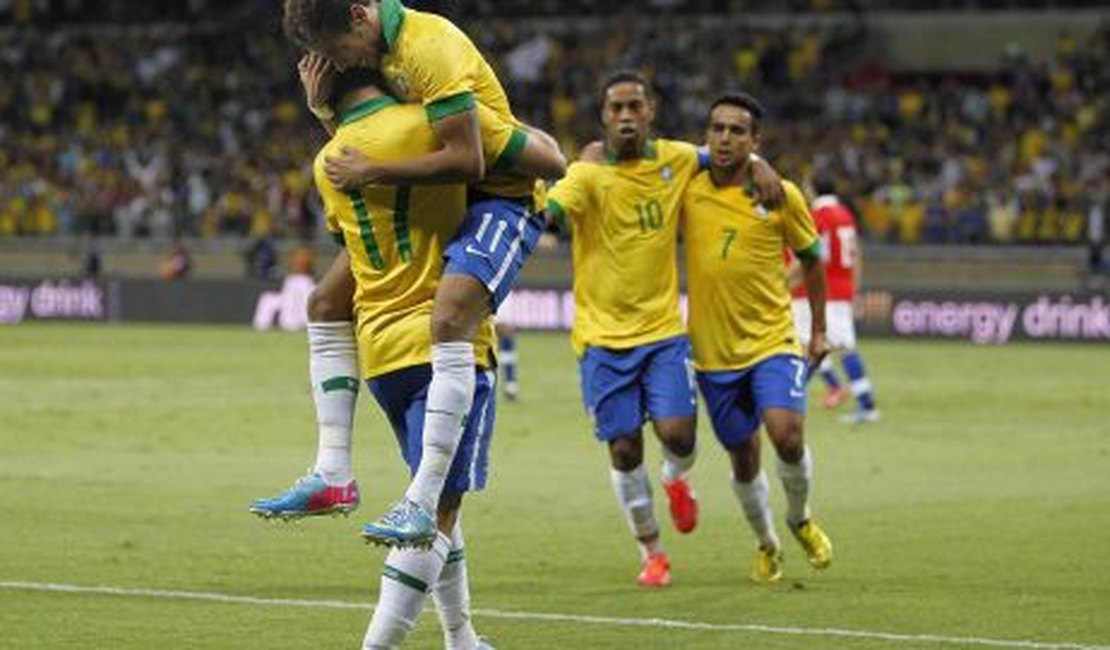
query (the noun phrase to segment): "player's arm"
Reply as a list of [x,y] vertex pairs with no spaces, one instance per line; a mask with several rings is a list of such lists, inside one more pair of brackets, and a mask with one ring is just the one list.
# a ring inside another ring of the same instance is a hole
[[820,243],[815,241],[811,247],[802,251],[796,251],[803,281],[805,286],[812,319],[809,348],[807,352],[808,361],[811,368],[816,368],[828,353],[826,338],[826,271],[820,255]]
[[777,172],[765,159],[753,152],[751,156],[748,170],[751,180],[755,187],[759,202],[769,209],[776,209],[784,204],[785,196],[781,177]]
[[460,102],[469,101],[469,107],[435,120],[432,125],[442,147],[434,152],[399,161],[375,161],[353,147],[343,147],[337,155],[328,157],[325,162],[325,171],[330,182],[341,188],[351,190],[371,184],[402,185],[421,184],[472,183],[482,180],[485,172],[480,130],[476,112],[473,106],[473,96]]
[[525,140],[518,159],[513,163],[513,170],[524,176],[532,176],[553,181],[560,179],[567,173],[567,161],[555,139],[544,131],[528,125],[523,125],[522,129],[525,133]]

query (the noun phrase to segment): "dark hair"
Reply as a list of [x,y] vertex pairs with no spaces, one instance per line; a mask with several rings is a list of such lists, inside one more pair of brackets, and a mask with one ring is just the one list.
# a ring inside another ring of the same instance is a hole
[[604,108],[606,101],[606,96],[609,89],[616,85],[623,83],[634,83],[641,86],[649,100],[652,100],[654,96],[651,84],[644,75],[637,71],[628,69],[622,69],[610,73],[603,81],[599,89],[598,100],[599,98],[599,108]]
[[818,195],[829,195],[836,194],[836,184],[833,175],[826,170],[814,173],[811,181],[814,192]]
[[350,28],[350,7],[357,4],[368,5],[368,0],[284,0],[283,28],[288,39],[299,46],[307,48],[323,34],[346,33]]
[[333,109],[338,110],[339,104],[346,95],[361,88],[372,86],[388,94],[389,90],[382,74],[378,70],[364,67],[346,68],[336,76],[328,103]]
[[708,113],[710,117],[714,110],[720,106],[725,105],[732,106],[744,109],[748,111],[752,118],[752,128],[753,132],[759,132],[760,128],[760,123],[766,112],[764,106],[754,97],[747,93],[737,91],[727,93],[717,98],[711,105]]

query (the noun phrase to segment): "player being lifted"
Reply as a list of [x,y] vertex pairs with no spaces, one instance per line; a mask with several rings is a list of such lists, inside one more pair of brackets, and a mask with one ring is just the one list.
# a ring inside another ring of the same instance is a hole
[[[400,103],[380,91],[380,75],[368,69],[351,69],[342,74],[336,89],[339,128],[314,162],[315,179],[323,200],[328,227],[344,245],[351,260],[361,375],[391,424],[405,461],[415,473],[422,456],[426,403],[431,385],[431,320],[448,244],[456,235],[465,213],[466,189],[461,183],[409,187],[375,184],[351,192],[337,188],[326,179],[326,157],[348,146],[385,161],[435,150],[439,143],[420,106]],[[446,648],[464,650],[490,647],[477,639],[470,621],[469,592],[459,514],[463,493],[484,488],[495,413],[494,333],[491,319],[485,318],[475,334],[476,364],[469,368],[477,388],[455,456],[447,474],[429,550],[393,548],[386,557],[378,600],[363,648],[396,648],[413,628],[429,591],[434,594],[444,629]]]
[[[862,270],[863,261],[855,218],[849,208],[840,201],[835,192],[835,185],[830,175],[819,173],[813,178],[812,185],[816,196],[812,204],[812,213],[821,241],[822,258],[826,266],[828,289],[827,313],[828,341],[832,354],[840,356],[843,368],[850,382],[848,388],[842,385],[833,367],[831,355],[821,363],[819,371],[827,389],[821,405],[831,409],[837,407],[849,392],[856,398],[856,411],[839,418],[844,422],[852,424],[878,423],[880,418],[871,383],[865,371],[862,359],[856,347],[853,305]],[[794,320],[803,345],[807,345],[811,319],[805,284],[800,281],[799,267],[795,262],[791,268],[790,278],[792,287]]]
[[[759,146],[762,107],[751,95],[727,94],[712,103],[707,135],[712,167],[692,180],[683,201],[689,306],[689,327],[697,378],[715,433],[731,458],[734,491],[759,542],[752,579],[763,584],[781,579],[782,549],[774,528],[768,496],[768,479],[760,467],[760,439],[757,432],[762,421],[778,457],[778,473],[787,496],[787,526],[803,547],[812,566],[824,570],[832,560],[832,545],[809,513],[813,456],[804,443],[805,383],[808,369],[826,356],[824,311],[825,278],[816,230],[800,190],[792,183],[784,182],[786,200],[781,209],[767,211],[745,189],[750,153]],[[814,315],[806,355],[797,340],[790,312],[790,298],[784,280],[787,267],[782,252],[787,246],[799,256]]]
[[[565,161],[550,137],[519,123],[512,114],[504,91],[491,68],[465,34],[444,18],[404,7],[399,0],[285,0],[285,30],[293,41],[313,53],[301,65],[311,108],[331,130],[335,119],[326,106],[327,80],[336,71],[360,65],[381,70],[394,93],[406,101],[421,102],[441,147],[416,157],[390,161],[372,158],[351,147],[335,149],[324,161],[324,174],[332,184],[349,191],[375,182],[402,186],[448,182],[471,182],[462,229],[446,251],[448,262],[438,289],[431,319],[433,376],[428,395],[423,460],[404,496],[387,514],[363,528],[368,538],[391,545],[426,545],[434,538],[433,514],[474,394],[475,332],[507,294],[544,226],[534,196],[536,177],[557,178],[565,171]],[[310,363],[320,436],[317,467],[282,496],[254,503],[251,510],[276,516],[294,516],[357,506],[357,488],[350,477],[350,443],[354,393],[348,380],[356,364],[350,324],[352,286],[345,256],[339,256],[309,302]]]
[[641,550],[642,568],[637,581],[647,587],[662,587],[670,583],[670,560],[664,551],[654,513],[649,478],[643,464],[642,424],[649,417],[663,448],[662,482],[675,526],[682,533],[695,529],[699,509],[687,475],[695,460],[696,394],[690,370],[690,346],[679,309],[676,251],[679,206],[684,189],[703,163],[694,145],[649,137],[656,106],[648,82],[636,72],[618,72],[606,79],[601,92],[601,118],[605,129],[604,160],[599,164],[578,161],[549,193],[548,209],[552,216],[571,227],[576,316],[571,339],[579,358],[583,402],[593,420],[597,438],[607,444],[611,462],[611,479],[616,497]]

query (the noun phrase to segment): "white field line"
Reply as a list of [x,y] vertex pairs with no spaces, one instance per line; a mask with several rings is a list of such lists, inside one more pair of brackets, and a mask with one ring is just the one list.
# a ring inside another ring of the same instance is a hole
[[[1110,650],[1110,645],[1092,645],[1068,642],[1050,642],[949,636],[934,634],[904,634],[876,631],[826,628],[785,627],[754,624],[717,624],[655,618],[621,618],[568,614],[505,611],[492,609],[477,609],[472,612],[476,617],[495,618],[512,620],[586,624],[621,627],[638,627],[717,632],[735,632],[812,637],[839,638],[960,646],[968,646],[1041,650]],[[345,601],[266,598],[206,592],[183,591],[11,581],[0,581],[0,590],[85,594],[161,599],[186,600],[277,607],[295,607],[327,609],[373,610],[373,604]]]

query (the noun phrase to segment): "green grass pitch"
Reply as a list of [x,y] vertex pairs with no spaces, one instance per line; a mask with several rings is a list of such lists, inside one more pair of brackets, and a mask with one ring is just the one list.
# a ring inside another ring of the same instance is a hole
[[[820,409],[812,412],[807,431],[816,462],[815,512],[833,538],[838,556],[828,572],[813,573],[788,534],[786,580],[770,589],[747,582],[752,539],[728,485],[727,464],[703,417],[695,482],[704,515],[695,533],[681,537],[669,527],[663,502],[656,501],[675,575],[672,588],[648,593],[634,584],[638,558],[610,491],[605,451],[594,440],[579,401],[576,366],[565,336],[525,335],[521,342],[522,401],[499,404],[490,489],[467,500],[465,514],[477,626],[499,648],[861,649],[970,647],[1093,648],[1110,643],[1110,346],[975,347],[958,344],[864,341],[863,349],[886,419],[876,427],[846,428]],[[245,512],[250,500],[282,489],[311,463],[316,448],[302,334],[261,334],[238,328],[32,325],[0,329],[0,649],[359,648],[385,552],[362,544],[356,530],[402,492],[406,477],[391,434],[366,391],[360,395],[354,465],[366,500],[355,517],[286,524],[263,523]],[[437,620],[426,614],[407,647],[441,648]],[[781,528],[782,493],[772,471],[773,501]],[[87,592],[46,591],[45,584],[98,588]],[[647,458],[656,475],[659,445],[650,443]],[[668,626],[651,618],[703,625]]]

